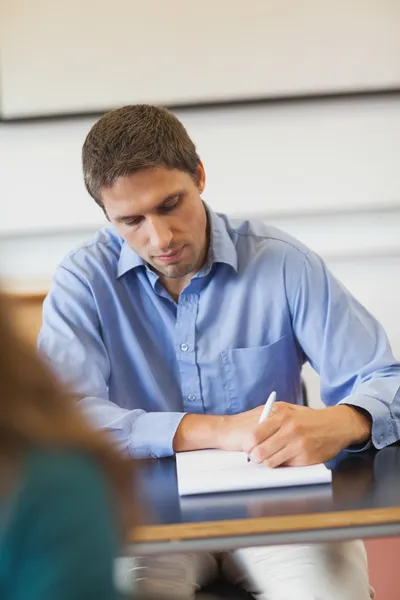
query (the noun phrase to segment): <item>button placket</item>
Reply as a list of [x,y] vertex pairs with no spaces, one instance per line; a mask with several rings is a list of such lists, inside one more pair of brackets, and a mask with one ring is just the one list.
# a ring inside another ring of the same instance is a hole
[[175,334],[177,353],[177,357],[181,378],[181,389],[184,409],[193,412],[199,413],[204,412],[203,404],[201,395],[199,367],[196,361],[195,338],[196,324],[199,296],[195,294],[182,294],[179,300],[175,330]]

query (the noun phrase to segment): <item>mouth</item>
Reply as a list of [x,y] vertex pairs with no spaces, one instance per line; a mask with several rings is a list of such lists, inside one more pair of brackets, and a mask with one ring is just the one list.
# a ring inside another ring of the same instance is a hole
[[165,263],[171,263],[175,262],[179,260],[182,254],[185,247],[185,245],[182,246],[182,247],[173,252],[167,254],[159,255],[155,256],[154,258],[158,261]]

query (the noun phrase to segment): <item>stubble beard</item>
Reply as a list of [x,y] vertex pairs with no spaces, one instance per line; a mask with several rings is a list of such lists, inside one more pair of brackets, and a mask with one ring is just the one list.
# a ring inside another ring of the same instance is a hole
[[165,277],[172,279],[178,279],[186,276],[190,273],[195,269],[196,262],[188,264],[187,263],[183,264],[176,263],[178,264],[166,265],[163,266],[159,265],[153,265],[159,273]]

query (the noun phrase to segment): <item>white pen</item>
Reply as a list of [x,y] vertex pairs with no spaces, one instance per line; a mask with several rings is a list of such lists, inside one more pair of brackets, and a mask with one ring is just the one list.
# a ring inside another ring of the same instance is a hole
[[[273,391],[268,398],[266,402],[261,415],[259,419],[258,424],[259,424],[265,421],[268,417],[269,416],[277,396],[275,391]],[[250,462],[250,457],[248,456],[246,461]]]

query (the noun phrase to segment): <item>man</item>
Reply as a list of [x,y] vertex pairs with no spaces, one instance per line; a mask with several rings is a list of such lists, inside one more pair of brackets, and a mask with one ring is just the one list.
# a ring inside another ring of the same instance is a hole
[[[286,234],[257,222],[232,223],[226,216],[215,214],[200,198],[205,186],[205,170],[183,125],[166,110],[144,105],[124,107],[106,114],[91,128],[83,148],[83,169],[87,191],[101,207],[113,227],[100,231],[94,240],[69,254],[55,273],[52,289],[44,305],[44,322],[38,345],[81,399],[80,404],[97,426],[112,431],[119,444],[134,456],[163,457],[181,451],[213,447],[248,452],[252,460],[273,467],[280,465],[304,465],[328,460],[345,448],[360,450],[372,445],[379,449],[400,439],[400,366],[393,357],[384,331],[368,312],[335,279],[318,256]],[[369,589],[365,553],[361,541],[334,545],[245,549],[222,557],[222,567],[232,578],[268,599],[366,600],[374,595]],[[302,407],[300,372],[306,360],[319,372],[325,411]],[[185,563],[187,576],[180,590],[183,598],[215,571],[215,559],[209,555],[181,558],[180,567]],[[265,401],[274,389],[279,400],[267,422],[257,425]]]

